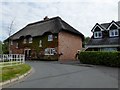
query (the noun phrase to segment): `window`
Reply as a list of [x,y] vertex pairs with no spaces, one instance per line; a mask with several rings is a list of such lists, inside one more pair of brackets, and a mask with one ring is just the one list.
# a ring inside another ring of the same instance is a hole
[[55,48],[46,48],[45,51],[45,55],[54,55],[56,52]]
[[23,41],[24,45],[25,44],[27,40],[25,38]]
[[42,40],[40,40],[39,43],[39,47],[42,47]]
[[94,32],[94,38],[102,38],[102,32],[100,31],[98,32]]
[[16,48],[18,48],[18,43],[16,43]]
[[13,45],[13,41],[12,42],[11,40],[10,45]]
[[48,35],[48,41],[53,41],[53,35]]
[[109,36],[112,37],[119,36],[119,31],[117,30],[110,30],[109,32]]
[[101,48],[101,51],[117,51],[117,48],[109,48],[105,47],[107,48]]
[[32,39],[33,40],[31,36],[29,39],[29,43],[32,43]]

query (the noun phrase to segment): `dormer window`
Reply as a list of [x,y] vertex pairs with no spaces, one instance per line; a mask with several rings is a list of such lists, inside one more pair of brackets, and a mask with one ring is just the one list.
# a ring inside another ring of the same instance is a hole
[[32,43],[32,39],[33,40],[31,36],[29,39],[29,43]]
[[108,28],[106,29],[111,30],[119,29],[119,26],[115,23],[117,22],[112,21]]
[[48,41],[53,41],[53,35],[48,35]]
[[102,32],[100,31],[96,32],[94,32],[94,38],[102,38]]
[[109,36],[112,37],[119,36],[119,32],[116,28],[116,30],[110,30],[109,32]]
[[13,41],[12,42],[11,40],[10,45],[13,45]]
[[18,43],[16,43],[16,48],[18,48]]
[[40,40],[39,43],[39,47],[42,47],[42,40]]
[[26,37],[23,41],[23,42],[25,45],[27,41]]

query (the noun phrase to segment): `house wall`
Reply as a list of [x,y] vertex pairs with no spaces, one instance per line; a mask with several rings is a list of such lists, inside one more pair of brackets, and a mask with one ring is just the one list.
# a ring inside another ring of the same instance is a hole
[[59,33],[58,38],[58,51],[59,55],[61,53],[64,55],[60,55],[59,60],[62,61],[71,60],[75,60],[75,55],[77,52],[78,49],[79,51],[82,47],[82,41],[81,37],[73,34],[62,31],[62,32]]
[[[56,54],[56,56],[52,56],[54,55],[47,57],[49,56],[43,55],[40,54],[43,53],[44,55],[44,50],[47,48],[57,48],[58,44],[58,39],[57,34],[53,35],[53,41],[48,41],[48,35],[52,33],[47,33],[42,36],[33,37],[32,43],[29,43],[27,38],[27,42],[24,44],[23,42],[24,38],[21,38],[17,40],[13,41],[13,45],[11,45],[11,50],[13,54],[25,54],[25,50],[29,49],[30,51],[31,49],[31,59],[40,59],[38,60],[43,59],[49,59],[53,60],[51,59],[57,60],[58,59]],[[41,39],[42,41],[42,47],[39,47],[39,43]],[[16,43],[18,43],[18,48],[16,48]]]

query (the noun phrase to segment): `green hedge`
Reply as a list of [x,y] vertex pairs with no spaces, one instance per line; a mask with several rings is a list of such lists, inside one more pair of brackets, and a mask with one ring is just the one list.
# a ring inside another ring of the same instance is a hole
[[112,66],[116,67],[120,67],[120,52],[104,52],[90,51],[86,51],[84,52],[80,52],[79,57],[80,62],[86,64],[101,65]]

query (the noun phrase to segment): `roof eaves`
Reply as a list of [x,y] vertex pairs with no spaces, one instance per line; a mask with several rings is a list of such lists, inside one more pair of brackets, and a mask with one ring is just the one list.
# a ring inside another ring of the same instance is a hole
[[112,23],[114,23],[118,26],[120,27],[120,26],[117,22],[116,23],[113,19],[111,23],[110,22],[107,28],[105,29],[109,30],[108,29]]
[[104,27],[97,23],[96,23],[94,27],[92,28],[91,32],[94,32],[95,27],[98,25],[102,30],[106,30]]

